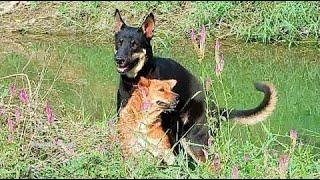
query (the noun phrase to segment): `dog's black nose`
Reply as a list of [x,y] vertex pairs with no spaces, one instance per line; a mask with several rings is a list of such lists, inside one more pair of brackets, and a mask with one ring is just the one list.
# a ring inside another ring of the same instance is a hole
[[124,64],[125,60],[125,58],[118,56],[116,58],[116,63],[120,65]]

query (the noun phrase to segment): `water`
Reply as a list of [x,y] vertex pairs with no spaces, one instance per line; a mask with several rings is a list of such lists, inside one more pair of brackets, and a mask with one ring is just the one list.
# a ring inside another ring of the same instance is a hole
[[[278,94],[278,102],[275,111],[265,123],[272,133],[286,134],[291,129],[295,129],[303,140],[319,146],[319,141],[313,135],[319,137],[320,129],[320,99],[319,95],[320,87],[320,57],[318,48],[310,46],[302,46],[289,48],[284,46],[270,45],[240,44],[234,41],[223,41],[222,50],[225,57],[225,66],[221,76],[223,85],[219,83],[214,73],[214,65],[213,42],[207,44],[207,51],[203,63],[199,63],[192,45],[184,40],[166,48],[156,41],[154,41],[154,54],[158,56],[170,57],[175,59],[202,80],[210,76],[213,81],[213,88],[209,97],[210,101],[214,101],[220,105],[235,108],[251,108],[257,105],[264,96],[253,88],[253,81],[268,81],[275,84]],[[115,115],[115,103],[118,78],[113,61],[114,48],[112,43],[98,41],[94,43],[88,39],[82,40],[76,37],[63,38],[59,37],[51,38],[37,38],[25,36],[2,39],[3,45],[0,49],[0,77],[23,72],[27,74],[32,82],[34,88],[41,82],[39,94],[43,95],[49,93],[48,97],[57,111],[61,108],[68,108],[74,111],[79,111],[83,114],[82,118],[91,122],[100,121],[105,121]],[[233,132],[235,137],[246,138],[243,132],[249,130],[258,135],[262,134],[263,128],[260,124],[250,127],[240,126]],[[1,88],[6,88],[11,82],[17,82],[17,79],[11,78],[4,80],[0,80]],[[212,96],[213,91],[217,97]],[[40,79],[41,74],[45,75]]]

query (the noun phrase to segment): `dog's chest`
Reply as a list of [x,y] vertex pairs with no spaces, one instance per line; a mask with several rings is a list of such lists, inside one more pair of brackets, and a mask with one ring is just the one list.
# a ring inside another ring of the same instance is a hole
[[153,153],[157,154],[160,153],[155,150],[158,148],[154,148],[158,146],[161,140],[158,138],[154,138],[149,136],[150,129],[150,125],[148,125],[142,122],[138,122],[134,134],[132,141],[133,149],[134,152],[140,152],[140,151],[153,149]]

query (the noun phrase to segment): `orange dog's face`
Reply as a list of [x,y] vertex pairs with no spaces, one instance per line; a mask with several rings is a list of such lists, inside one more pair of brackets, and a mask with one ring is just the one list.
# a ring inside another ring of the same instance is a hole
[[142,110],[160,111],[165,110],[173,110],[177,104],[177,102],[178,94],[172,92],[172,88],[176,85],[177,81],[172,79],[173,80],[167,80],[147,79],[143,77],[142,76],[140,80],[138,83],[138,88],[141,92],[143,97]]

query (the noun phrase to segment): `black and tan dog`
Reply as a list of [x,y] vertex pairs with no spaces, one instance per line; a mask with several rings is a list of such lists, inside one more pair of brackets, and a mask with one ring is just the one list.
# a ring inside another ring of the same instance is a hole
[[[206,161],[205,155],[202,149],[208,144],[209,132],[209,128],[207,127],[205,98],[204,97],[203,89],[197,78],[182,66],[173,60],[168,58],[154,57],[150,41],[152,38],[155,25],[155,20],[152,12],[147,16],[141,27],[132,27],[125,24],[121,17],[119,10],[115,11],[115,61],[117,70],[120,75],[120,82],[117,97],[117,110],[125,106],[132,93],[134,88],[141,76],[163,80],[176,79],[177,83],[173,91],[179,95],[179,102],[174,111],[162,114],[162,125],[165,132],[169,131],[170,140],[172,145],[181,143],[190,155],[198,162],[202,162]],[[264,92],[265,96],[263,101],[255,108],[247,110],[234,110],[232,111],[224,109],[220,110],[216,115],[224,116],[229,119],[233,119],[241,123],[248,124],[254,124],[265,119],[269,115],[270,115],[275,107],[276,101],[276,92],[272,85],[260,83],[255,84],[257,90]],[[214,104],[211,111],[213,112],[217,111],[217,107]],[[178,152],[178,145],[175,152]],[[185,145],[190,142],[189,146]]]

